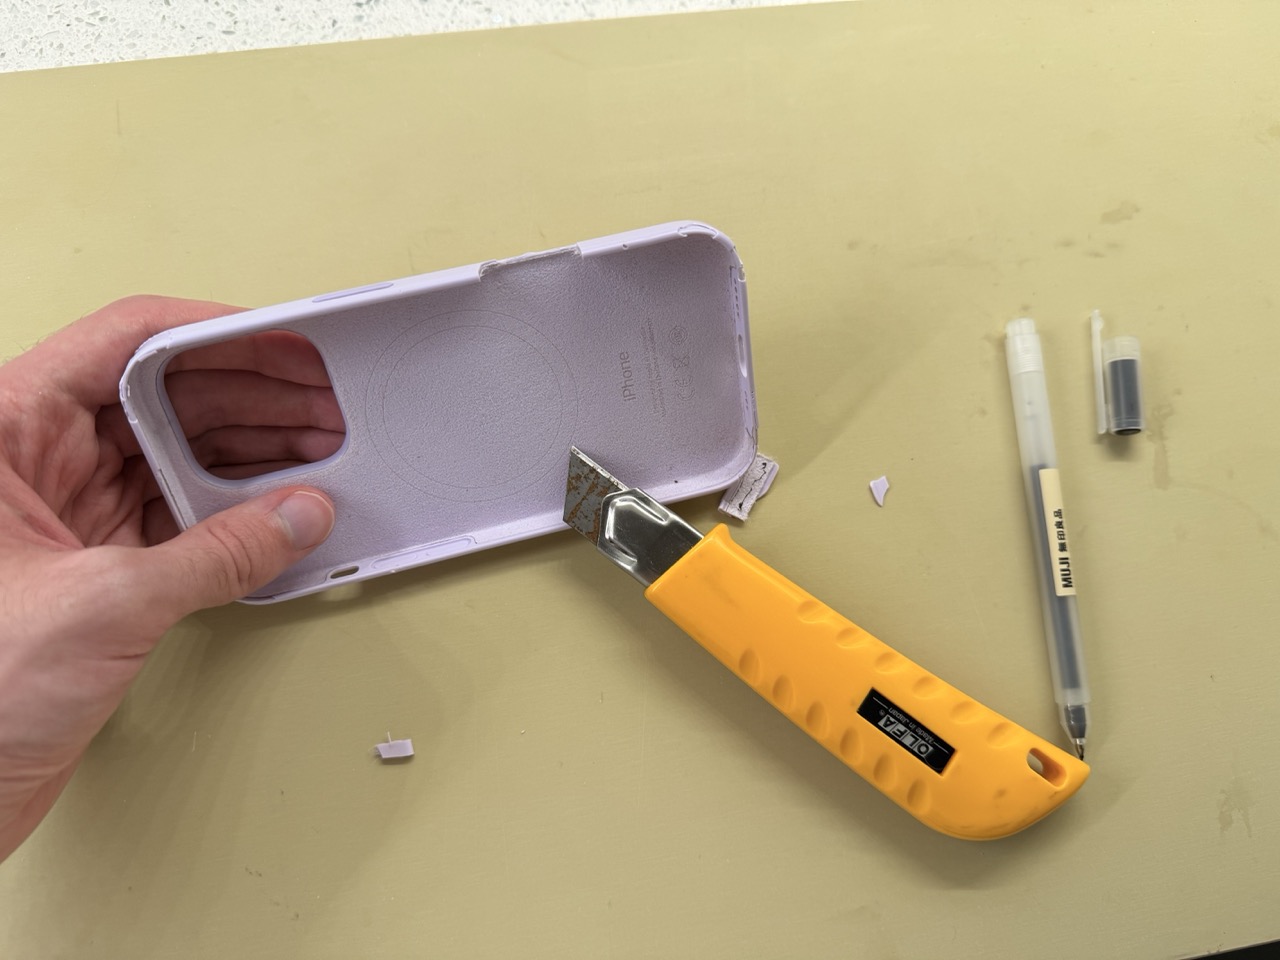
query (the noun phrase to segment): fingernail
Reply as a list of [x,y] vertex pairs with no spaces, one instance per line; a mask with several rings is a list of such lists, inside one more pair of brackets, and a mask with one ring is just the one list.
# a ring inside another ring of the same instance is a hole
[[334,511],[328,501],[314,493],[300,491],[292,494],[277,507],[277,512],[294,547],[298,549],[308,549],[320,543],[329,535],[334,523]]

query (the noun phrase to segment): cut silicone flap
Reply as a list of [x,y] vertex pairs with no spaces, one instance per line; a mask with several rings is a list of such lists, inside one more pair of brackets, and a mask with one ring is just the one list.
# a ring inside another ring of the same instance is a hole
[[[569,445],[587,446],[659,499],[678,500],[724,489],[752,465],[757,425],[742,265],[727,237],[705,224],[680,221],[519,257],[360,287],[181,327],[152,338],[137,351],[121,382],[121,400],[169,504],[184,527],[252,496],[290,484],[307,483],[326,491],[337,503],[336,527],[324,545],[247,602],[272,602],[560,529]],[[323,357],[348,426],[343,448],[327,460],[245,480],[222,480],[199,468],[177,426],[163,386],[166,363],[188,348],[272,329],[292,330],[309,338]]]
[[779,470],[779,464],[770,457],[758,452],[749,467],[724,494],[718,506],[719,511],[734,518],[745,522],[757,501],[768,492]]

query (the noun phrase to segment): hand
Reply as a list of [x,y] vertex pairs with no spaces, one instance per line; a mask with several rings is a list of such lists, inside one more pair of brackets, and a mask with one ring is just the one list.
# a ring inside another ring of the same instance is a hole
[[[120,702],[151,649],[167,629],[191,611],[232,601],[270,582],[327,537],[335,520],[332,502],[318,491],[296,486],[253,499],[179,533],[118,403],[118,382],[128,359],[146,338],[169,327],[235,312],[236,307],[144,296],[119,301],[73,324],[0,367],[0,861],[36,827],[70,778],[85,748]],[[172,361],[165,383],[170,399],[202,466],[226,476],[244,476],[329,456],[342,443],[343,421],[319,355],[305,338],[275,331],[188,352]]]

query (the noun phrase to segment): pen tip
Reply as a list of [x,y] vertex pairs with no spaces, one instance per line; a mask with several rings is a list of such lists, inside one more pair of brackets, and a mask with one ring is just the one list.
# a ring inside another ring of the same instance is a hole
[[1077,739],[1073,739],[1073,743],[1074,749],[1079,759],[1084,760],[1084,752],[1085,742],[1083,738],[1079,738]]

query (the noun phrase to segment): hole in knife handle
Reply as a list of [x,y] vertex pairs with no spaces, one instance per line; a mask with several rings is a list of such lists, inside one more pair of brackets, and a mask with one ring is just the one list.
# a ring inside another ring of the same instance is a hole
[[357,564],[333,570],[329,575],[329,579],[341,579],[356,574],[360,568]]
[[1062,786],[1066,778],[1066,772],[1064,768],[1050,757],[1037,749],[1032,748],[1027,755],[1027,764],[1033,771],[1056,787]]

